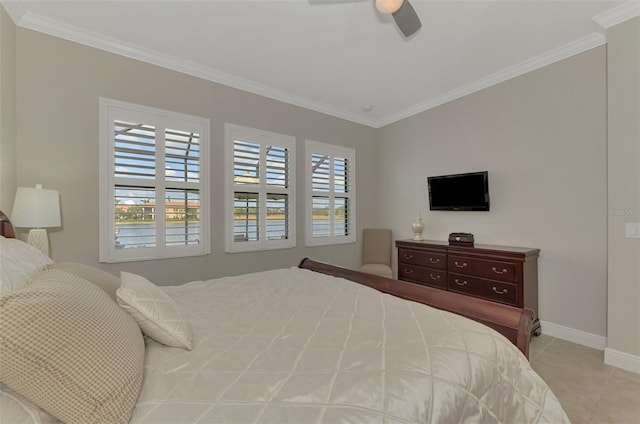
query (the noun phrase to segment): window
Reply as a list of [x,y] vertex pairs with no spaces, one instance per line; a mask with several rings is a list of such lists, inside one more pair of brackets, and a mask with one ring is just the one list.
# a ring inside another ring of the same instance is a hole
[[100,98],[100,262],[115,262],[201,255],[210,253],[209,208],[209,181],[208,168],[204,161],[208,157],[209,135],[209,120],[142,106]]
[[230,124],[225,124],[226,142],[226,176],[227,180],[226,203],[226,252],[238,252],[295,247],[295,166],[295,137],[248,128]]
[[355,242],[355,153],[354,149],[306,140],[305,158],[307,183],[306,190],[306,220],[305,245],[310,246]]

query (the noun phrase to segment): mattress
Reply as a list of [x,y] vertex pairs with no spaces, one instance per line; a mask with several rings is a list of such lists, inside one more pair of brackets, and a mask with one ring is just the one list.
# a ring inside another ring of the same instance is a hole
[[460,316],[388,295],[350,281],[296,268],[291,268],[190,283],[163,288],[175,301],[179,310],[192,326],[194,350],[167,347],[147,338],[143,385],[130,423],[272,422],[277,423],[333,422],[358,423],[441,423],[465,422],[512,423],[562,423],[568,420],[556,397],[516,347],[494,330]]

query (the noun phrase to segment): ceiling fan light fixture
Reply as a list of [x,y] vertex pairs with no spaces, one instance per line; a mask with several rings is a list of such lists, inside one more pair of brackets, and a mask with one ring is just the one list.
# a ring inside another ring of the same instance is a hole
[[391,14],[399,10],[405,0],[375,0],[375,4],[378,11],[384,14]]

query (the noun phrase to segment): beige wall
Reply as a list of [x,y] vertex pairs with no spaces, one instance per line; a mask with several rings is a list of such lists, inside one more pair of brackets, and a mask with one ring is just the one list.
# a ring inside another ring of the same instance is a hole
[[[412,237],[411,225],[418,209],[425,224],[424,238],[445,241],[450,232],[474,232],[476,243],[540,248],[539,273],[539,310],[541,320],[600,336],[603,345],[606,332],[606,171],[606,48],[599,47],[385,127],[380,132],[379,154],[381,174],[379,224],[392,226],[396,238]],[[462,212],[428,211],[427,176],[489,170],[491,212]]]
[[0,209],[10,215],[16,188],[16,101],[16,61],[15,38],[15,25],[1,5],[0,8]]
[[[372,183],[375,179],[375,149],[371,147],[375,134],[374,129],[133,60],[18,27],[17,34],[18,142],[17,160],[19,185],[43,184],[60,192],[63,229],[49,232],[53,260],[69,260],[98,266],[98,100],[99,96],[205,117],[211,120],[212,154],[212,254],[200,257],[120,264],[99,264],[102,268],[116,273],[121,269],[142,274],[159,283],[172,283],[295,265],[306,256],[351,267],[360,265],[360,243],[327,247],[304,248],[304,166],[303,159],[304,138],[356,148],[357,164],[357,231],[375,223],[376,192]],[[298,153],[297,170],[297,248],[265,252],[224,254],[224,160],[224,122],[296,136]]]
[[640,238],[625,238],[625,222],[640,222],[640,18],[635,18],[608,30],[608,206],[609,210],[608,223],[608,248],[609,252],[608,265],[608,326],[607,359],[615,359],[615,352],[621,352],[635,356],[635,370],[640,373]]
[[[213,203],[212,254],[206,257],[110,265],[98,264],[97,154],[98,96],[102,96],[208,117],[212,123],[212,165],[213,199],[223,195],[223,122],[229,122],[297,136],[300,156],[304,138],[356,147],[358,158],[358,230],[375,225],[392,227],[395,238],[409,238],[416,210],[423,214],[426,238],[445,240],[450,231],[474,232],[478,243],[540,247],[540,313],[543,321],[598,336],[606,336],[608,312],[608,348],[633,355],[640,354],[640,273],[638,240],[623,238],[623,223],[640,219],[606,214],[607,209],[637,210],[640,201],[638,127],[638,19],[610,29],[608,50],[609,94],[607,103],[607,48],[600,47],[380,129],[376,130],[27,30],[16,28],[1,10],[0,77],[2,128],[0,132],[0,209],[12,203],[16,185],[44,184],[61,192],[64,229],[51,233],[53,259],[93,263],[113,272],[122,269],[141,273],[163,284],[292,265],[305,256],[349,266],[359,265],[360,244],[333,247],[303,248],[303,219],[297,219],[297,249],[243,254],[224,254],[222,201]],[[426,181],[427,176],[476,170],[489,170],[492,207],[491,212],[428,212]],[[298,217],[303,213],[303,163],[298,159]],[[607,225],[609,229],[609,285],[607,290]],[[17,125],[15,116],[16,96],[11,89],[17,77]],[[610,139],[607,161],[607,134]]]

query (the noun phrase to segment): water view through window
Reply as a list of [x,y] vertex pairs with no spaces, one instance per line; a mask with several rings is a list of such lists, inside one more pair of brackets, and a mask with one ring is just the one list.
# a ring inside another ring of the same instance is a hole
[[[158,230],[156,218],[156,192],[152,189],[140,187],[117,187],[115,205],[115,245],[116,249],[131,248],[152,248],[158,246]],[[164,242],[159,245],[169,246],[199,245],[201,236],[200,225],[200,196],[198,190],[180,189],[166,189],[163,205],[164,211]]]
[[[131,224],[121,223],[116,226],[115,243],[117,248],[142,248],[155,247],[156,243],[156,223],[141,223]],[[166,241],[167,245],[199,244],[200,222],[181,222],[179,223],[167,223],[166,230]],[[234,220],[234,233],[238,239],[246,241],[256,240],[255,236],[259,230],[256,221]],[[267,220],[268,236],[271,239],[286,238],[285,220]],[[330,237],[330,224],[328,219],[315,221],[313,225],[315,234],[319,237]],[[337,234],[344,233],[345,221],[335,221],[334,225]]]

